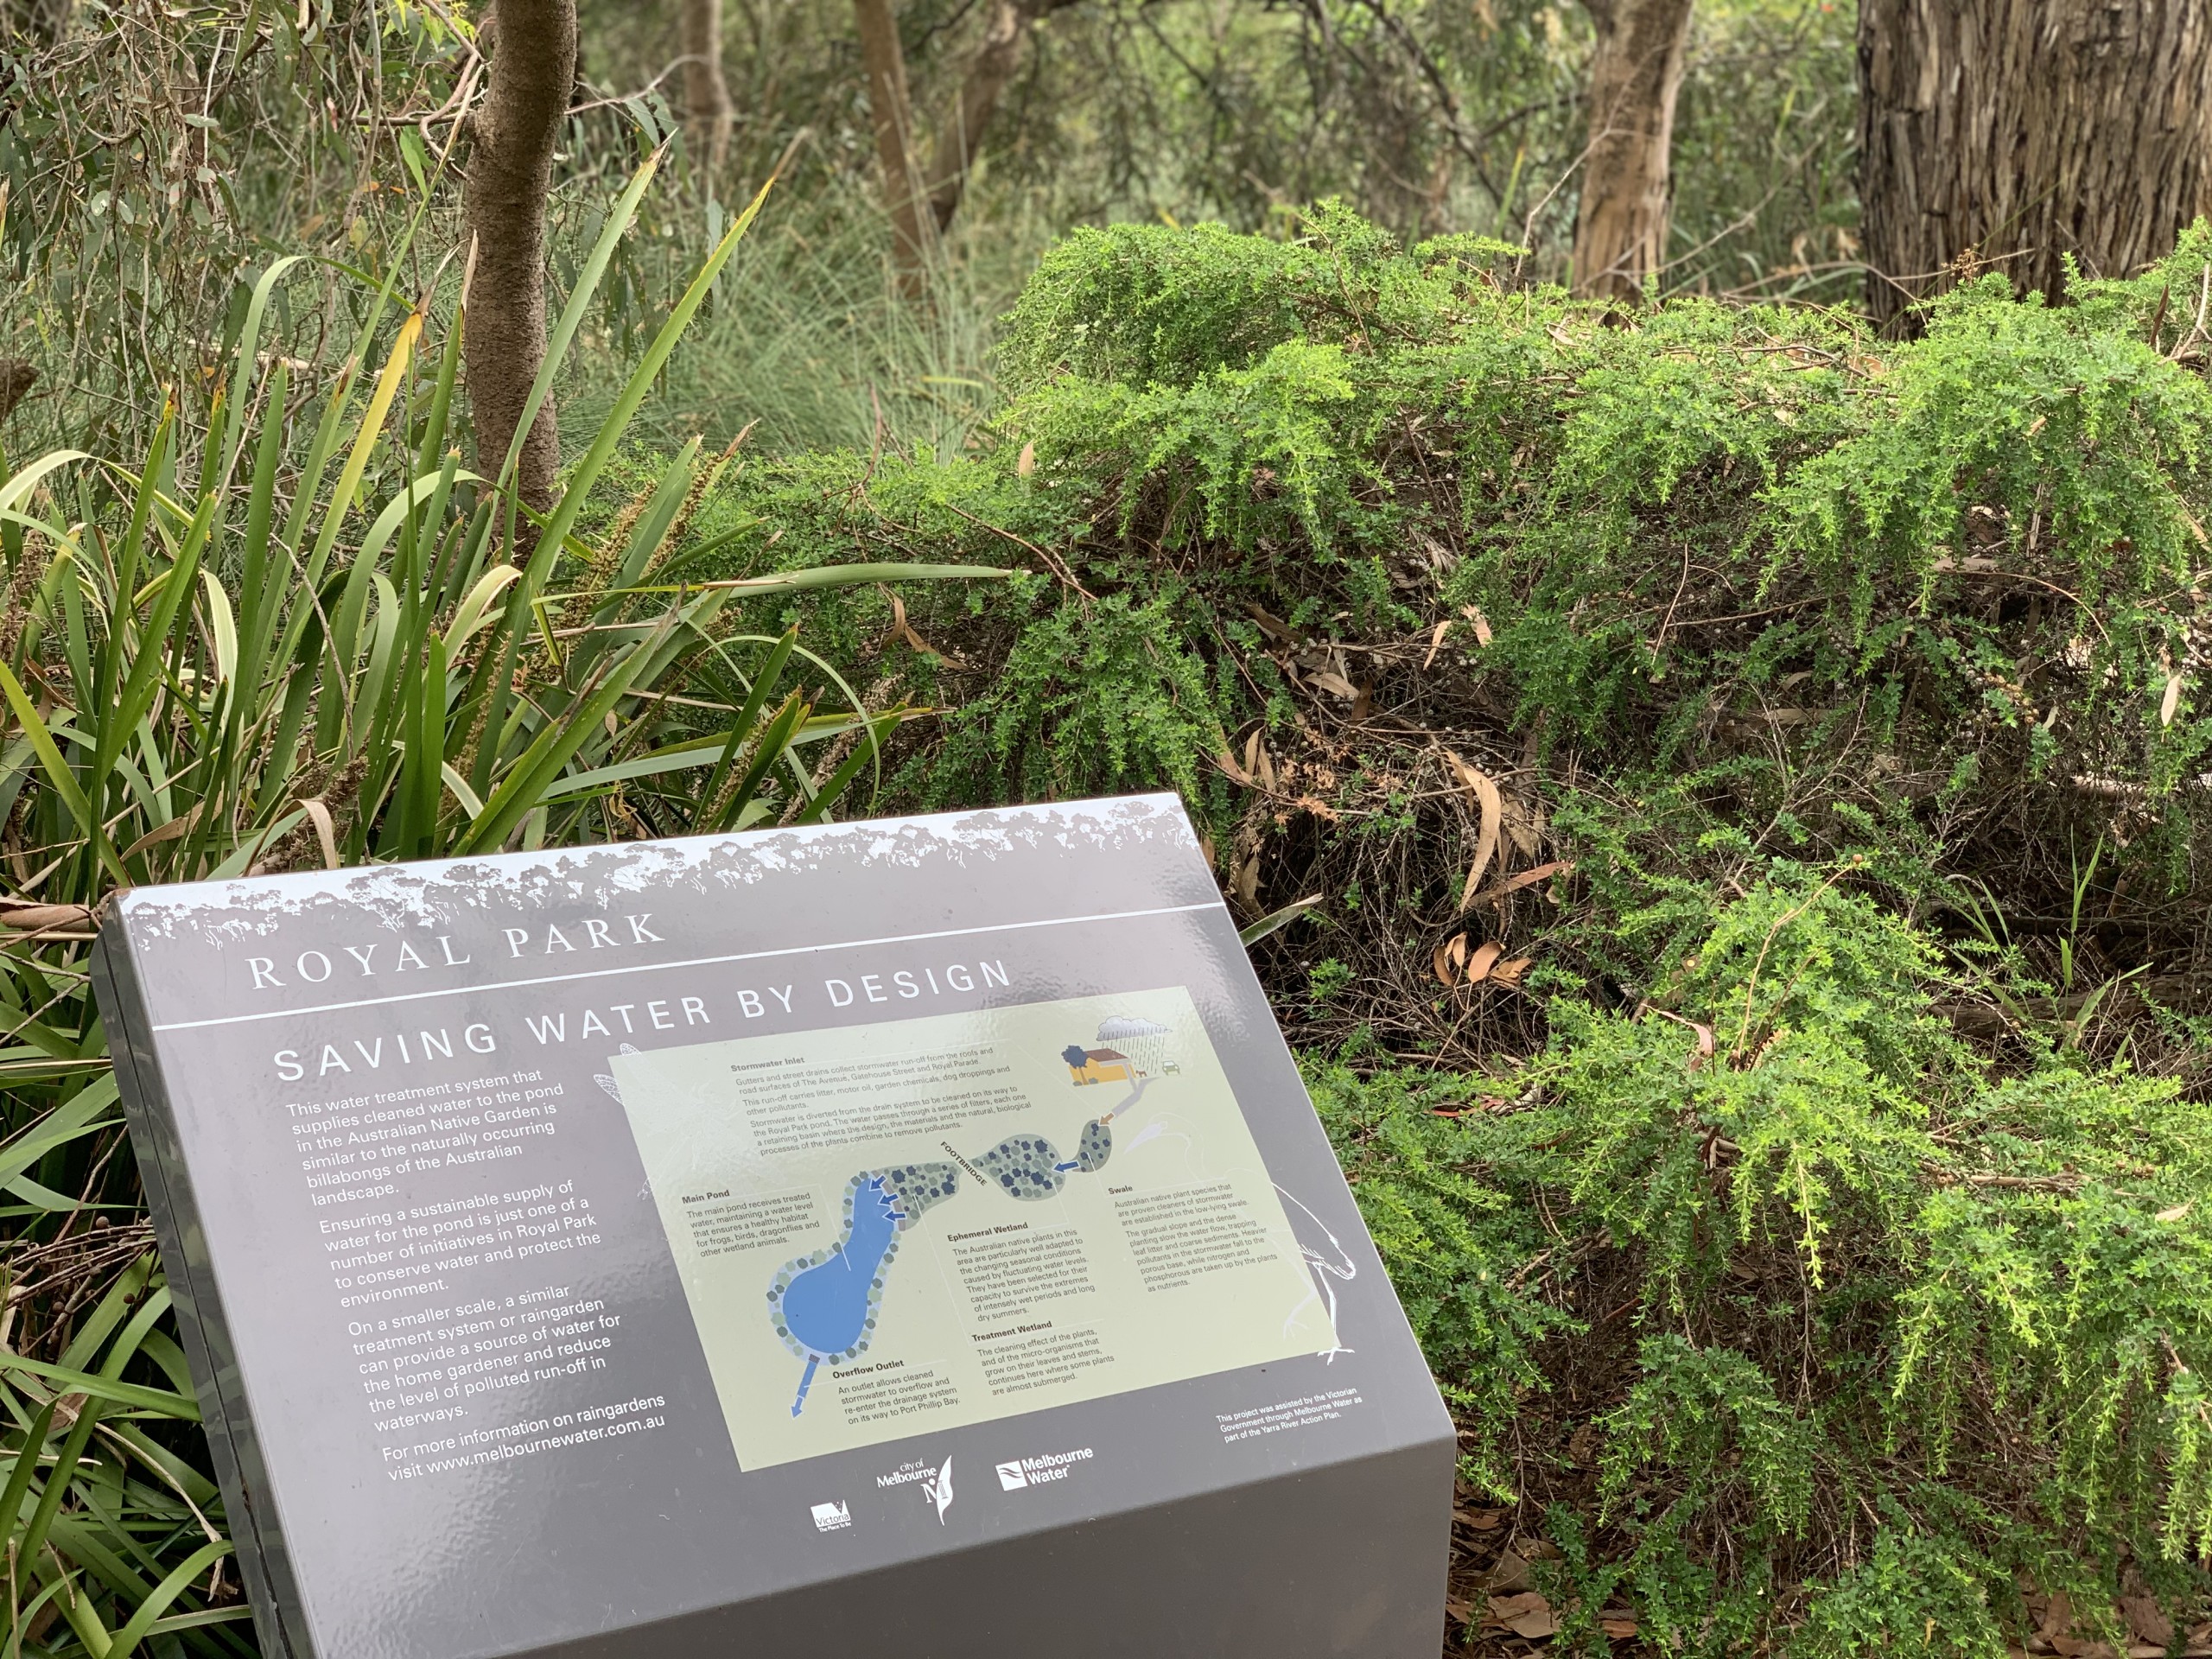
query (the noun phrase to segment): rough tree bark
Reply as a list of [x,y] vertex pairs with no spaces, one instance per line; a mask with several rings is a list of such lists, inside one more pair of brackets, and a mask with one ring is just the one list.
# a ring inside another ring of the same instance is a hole
[[2212,0],[1861,0],[1859,26],[1862,233],[1872,314],[1896,330],[1911,327],[1904,308],[1985,264],[2011,276],[2018,289],[2061,297],[2068,253],[2088,276],[2123,276],[2170,251],[2177,233],[2212,202]]
[[1671,136],[1692,12],[1692,0],[1584,0],[1597,29],[1591,73],[1589,135],[1572,255],[1573,289],[1577,295],[1629,298],[1640,294],[1646,276],[1662,267],[1671,201],[1670,161]]
[[723,69],[721,0],[683,0],[682,21],[686,123],[695,163],[711,178],[718,178],[726,160],[734,114]]
[[[474,245],[463,353],[480,472],[490,477],[502,466],[545,352],[544,227],[554,152],[573,87],[577,46],[575,0],[499,0],[486,26],[491,35],[488,89],[473,119],[465,188],[466,221]],[[552,403],[549,397],[536,415],[520,455],[518,484],[523,500],[542,510],[553,499],[560,458]]]
[[854,0],[863,58],[868,79],[871,114],[894,238],[894,258],[901,292],[918,296],[923,289],[926,245],[920,214],[920,175],[911,153],[912,123],[902,47],[889,0]]

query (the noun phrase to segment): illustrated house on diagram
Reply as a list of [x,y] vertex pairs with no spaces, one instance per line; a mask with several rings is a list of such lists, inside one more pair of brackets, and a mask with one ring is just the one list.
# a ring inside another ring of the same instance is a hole
[[1087,1050],[1077,1045],[1071,1045],[1060,1055],[1070,1069],[1073,1084],[1079,1086],[1112,1081],[1132,1081],[1132,1073],[1127,1057],[1115,1049],[1105,1047]]

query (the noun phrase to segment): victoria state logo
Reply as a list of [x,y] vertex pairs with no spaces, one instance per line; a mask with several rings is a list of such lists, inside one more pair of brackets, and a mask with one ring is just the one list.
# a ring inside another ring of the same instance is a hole
[[824,1533],[849,1529],[853,1525],[849,1502],[841,1502],[817,1503],[811,1506],[813,1522],[818,1531]]
[[1074,1466],[1094,1459],[1094,1449],[1086,1447],[1065,1452],[1021,1459],[995,1465],[1003,1491],[1013,1492],[1065,1479]]

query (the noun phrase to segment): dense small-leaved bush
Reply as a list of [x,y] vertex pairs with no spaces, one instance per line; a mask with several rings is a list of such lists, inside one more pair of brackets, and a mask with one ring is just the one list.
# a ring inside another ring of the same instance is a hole
[[[1590,1609],[1625,1593],[1662,1646],[1684,1652],[1734,1652],[1783,1626],[1791,1652],[2003,1653],[2024,1583],[2074,1592],[2075,1607],[2109,1606],[2124,1566],[2179,1603],[2202,1590],[2188,1567],[2212,1545],[2212,1418],[2202,1379],[2212,1363],[2212,1109],[2164,1082],[2051,1053],[2016,1076],[1993,1076],[1933,1011],[1943,985],[1929,943],[1847,882],[1785,866],[1723,911],[1662,991],[1632,1009],[1556,1000],[1549,1045],[1510,1076],[1448,1076],[1357,1054],[1311,1062],[1308,1081],[1418,1332],[1475,1441],[1469,1475],[1503,1492],[1529,1415],[1587,1422],[1590,1511],[1620,1548],[1570,1560],[1562,1597]],[[1580,1406],[1546,1395],[1560,1371],[1573,1373]]]
[[876,706],[905,694],[945,711],[904,735],[893,793],[925,806],[1168,785],[1185,795],[1245,914],[1313,901],[1256,952],[1401,1296],[1465,1431],[1465,1475],[1545,1535],[1557,1648],[1603,1653],[1609,1605],[1665,1652],[2000,1655],[2037,1628],[2124,1643],[2114,1598],[2202,1620],[2212,1546],[2212,1110],[2202,1100],[2200,776],[2212,770],[2202,569],[2212,565],[2209,339],[2190,302],[2212,278],[2212,226],[2131,282],[2084,283],[2063,308],[1967,282],[1899,345],[1834,312],[1676,298],[1619,314],[1516,281],[1514,250],[1466,237],[1410,248],[1326,206],[1287,241],[1135,225],[1077,232],[1050,252],[1007,321],[1001,414],[968,452],[759,457],[700,514],[698,569],[739,575],[865,557],[1001,563],[1024,573],[990,590],[757,601],[835,658],[866,661]]
[[[1049,576],[995,599],[983,675],[964,690],[959,765],[935,774],[937,798],[1191,781],[1195,753],[1255,717],[1281,728],[1291,707],[1250,624],[1256,606],[1322,646],[1418,636],[1439,620],[1463,619],[1439,670],[1384,660],[1370,694],[1385,706],[1474,675],[1550,732],[1661,761],[1660,747],[1848,753],[1917,800],[1967,770],[2055,788],[2092,779],[2178,870],[2185,791],[2212,751],[2198,565],[2212,563],[2212,489],[2201,454],[2212,405],[2202,370],[2212,340],[2190,327],[2212,231],[2198,226],[2164,264],[2131,282],[2082,283],[2076,304],[2015,303],[2000,277],[1963,286],[1931,311],[1924,339],[1888,344],[1841,313],[1676,298],[1628,318],[1510,282],[1510,249],[1452,237],[1408,250],[1341,208],[1322,207],[1295,241],[1133,224],[1076,233],[1050,252],[1012,314],[1001,358],[1011,400],[977,450],[962,456],[823,454],[754,462],[724,500],[716,568],[744,572],[878,550],[997,559]],[[1141,615],[1141,663],[1120,645]]]

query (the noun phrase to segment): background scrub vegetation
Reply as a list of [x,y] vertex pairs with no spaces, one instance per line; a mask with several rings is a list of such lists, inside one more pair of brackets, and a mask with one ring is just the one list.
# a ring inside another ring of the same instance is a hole
[[[1571,293],[1596,16],[1581,5],[1097,0],[1032,10],[953,215],[917,273],[895,259],[853,19],[839,5],[731,3],[721,23],[725,109],[702,128],[677,60],[701,3],[581,7],[579,81],[552,133],[544,369],[564,463],[535,512],[511,505],[518,454],[477,454],[462,320],[467,109],[482,81],[482,14],[441,3],[0,4],[0,1507],[8,1531],[6,1659],[255,1651],[83,969],[101,903],[123,884],[1160,787],[1187,802],[1463,1435],[1446,1641],[1451,1651],[1784,1656],[2212,1653],[2206,807],[2212,227],[2164,222],[2148,267],[2061,264],[2063,304],[2023,296],[2000,245],[1960,249],[1918,310],[1861,316],[1855,20],[1820,0],[1709,0],[1685,19],[1663,260],[1634,293]],[[918,111],[947,110],[1002,7],[912,0],[893,19]]]
[[735,572],[859,556],[1010,557],[1032,574],[968,597],[808,605],[804,629],[866,664],[877,689],[950,705],[910,746],[893,788],[926,806],[1171,785],[1207,825],[1227,890],[1252,922],[1315,899],[1255,948],[1360,1198],[1465,1431],[1465,1613],[1533,1592],[1555,1643],[1597,1652],[1627,1627],[1670,1652],[2000,1652],[2041,1628],[2080,1641],[2184,1643],[2212,1525],[2202,1002],[2201,783],[2212,725],[2198,709],[2207,337],[2169,303],[2212,259],[2203,226],[2157,270],[2046,309],[1988,280],[1943,299],[1918,340],[1887,345],[1838,314],[1675,299],[1624,326],[1599,307],[1503,281],[1515,251],[1465,238],[1402,247],[1345,209],[1319,209],[1294,241],[1132,226],[1077,233],[1052,250],[1007,319],[1007,403],[973,454],[822,452],[754,461],[707,506]]

